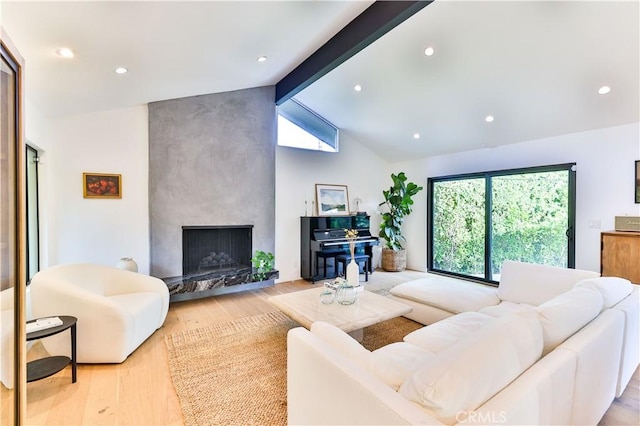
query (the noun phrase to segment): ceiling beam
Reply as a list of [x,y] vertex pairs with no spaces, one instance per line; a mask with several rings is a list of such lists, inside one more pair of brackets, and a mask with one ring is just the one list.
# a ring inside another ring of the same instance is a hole
[[419,1],[376,1],[298,66],[276,84],[276,105],[281,104],[331,71],[420,10],[430,4],[434,0],[423,0]]

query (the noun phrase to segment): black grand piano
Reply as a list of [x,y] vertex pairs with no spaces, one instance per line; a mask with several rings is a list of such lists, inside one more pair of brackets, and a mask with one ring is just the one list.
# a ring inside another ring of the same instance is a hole
[[[322,279],[336,277],[335,254],[349,254],[349,246],[345,234],[345,229],[355,229],[359,232],[356,242],[355,254],[368,254],[372,260],[372,247],[379,244],[379,238],[370,234],[370,217],[366,215],[352,215],[348,216],[307,216],[301,217],[301,278],[314,282]],[[324,273],[324,262],[333,257],[332,261],[325,277]],[[370,268],[369,274],[373,272],[373,262],[369,262]],[[320,261],[320,268],[317,267]]]

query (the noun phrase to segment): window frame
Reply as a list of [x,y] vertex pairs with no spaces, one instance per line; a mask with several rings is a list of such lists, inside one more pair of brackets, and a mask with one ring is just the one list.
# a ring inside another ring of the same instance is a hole
[[[25,230],[26,234],[26,249],[25,264],[27,284],[30,285],[31,275],[31,271],[34,261],[31,256],[31,249],[30,244],[33,236],[37,246],[35,249],[36,252],[35,267],[36,272],[40,270],[40,252],[39,201],[39,158],[38,150],[28,144],[25,144],[25,178],[26,222]],[[33,153],[33,160],[35,164],[35,175],[31,177],[35,180],[34,190],[35,194],[31,194],[29,190],[29,166],[27,163],[30,158],[29,153]],[[31,220],[33,218],[35,235],[31,236]],[[35,205],[30,205],[30,200],[33,200]]]
[[[492,177],[537,173],[568,171],[568,221],[566,233],[567,239],[567,268],[575,268],[576,179],[577,163],[562,163],[562,164],[498,170],[427,178],[427,272],[449,276],[496,286],[500,283],[490,278],[491,274],[492,218]],[[448,181],[463,180],[468,179],[484,179],[485,183],[485,236],[484,259],[484,278],[433,268],[434,259],[433,250],[434,243],[433,239],[434,235],[434,204],[433,200],[434,192],[434,183]]]

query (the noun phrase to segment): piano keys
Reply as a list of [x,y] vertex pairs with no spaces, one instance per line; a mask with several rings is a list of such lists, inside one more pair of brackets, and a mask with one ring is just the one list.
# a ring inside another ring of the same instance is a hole
[[[318,259],[322,257],[324,262],[338,254],[349,254],[349,246],[345,234],[345,229],[357,229],[358,235],[355,246],[355,254],[368,254],[372,260],[372,247],[379,244],[379,238],[370,234],[370,217],[366,215],[353,215],[349,216],[319,216],[313,217],[305,216],[301,217],[301,247],[300,256],[301,278],[314,282],[327,278],[332,278],[336,276],[335,257],[332,266],[325,277],[323,268],[318,268]],[[369,273],[373,273],[373,262],[369,262],[370,267]]]

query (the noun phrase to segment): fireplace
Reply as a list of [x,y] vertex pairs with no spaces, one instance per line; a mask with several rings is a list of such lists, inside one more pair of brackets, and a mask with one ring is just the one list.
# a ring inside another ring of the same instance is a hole
[[182,226],[183,276],[163,278],[169,289],[170,301],[177,301],[230,293],[244,290],[261,288],[272,285],[278,276],[278,271],[272,271],[266,275],[266,279],[260,276],[261,281],[257,281],[251,264],[252,252],[252,233],[253,225],[231,226]]
[[245,225],[241,226],[182,226],[183,275],[187,275],[217,271],[251,267],[252,247],[252,225]]

